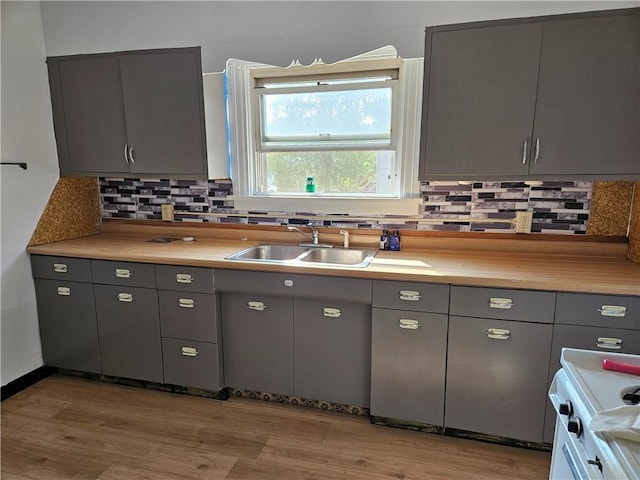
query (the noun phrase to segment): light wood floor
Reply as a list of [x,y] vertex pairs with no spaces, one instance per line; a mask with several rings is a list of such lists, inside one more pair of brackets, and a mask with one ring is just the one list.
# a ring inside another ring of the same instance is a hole
[[368,418],[273,403],[235,398],[222,401],[147,390],[59,375],[53,375],[1,403],[1,480],[28,479],[133,479],[137,480],[222,479],[350,479],[382,480],[387,479],[547,479],[551,454],[473,441],[371,425]]

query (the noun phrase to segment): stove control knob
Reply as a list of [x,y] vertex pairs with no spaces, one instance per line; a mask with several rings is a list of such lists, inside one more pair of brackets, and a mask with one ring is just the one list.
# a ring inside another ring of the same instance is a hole
[[576,417],[575,420],[569,420],[567,424],[567,427],[568,431],[575,434],[578,439],[581,435],[583,431],[582,423],[580,419],[581,418]]
[[566,403],[560,403],[559,406],[559,413],[562,415],[566,415],[570,419],[573,415],[573,407],[571,401],[567,400]]

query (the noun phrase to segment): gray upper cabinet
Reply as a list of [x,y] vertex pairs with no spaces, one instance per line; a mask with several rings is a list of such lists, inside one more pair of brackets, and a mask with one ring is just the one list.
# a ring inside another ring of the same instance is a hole
[[207,172],[201,63],[199,47],[125,52],[105,54],[53,57],[47,58],[55,129],[61,175],[111,175],[134,177],[142,175],[164,175],[173,177],[206,178]]
[[614,11],[430,27],[426,32],[425,69],[420,164],[420,180],[468,179],[551,179],[640,178],[640,9]]

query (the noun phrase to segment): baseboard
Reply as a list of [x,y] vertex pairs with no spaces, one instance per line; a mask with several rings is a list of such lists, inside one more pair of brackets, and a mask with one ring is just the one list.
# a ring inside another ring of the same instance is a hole
[[1,387],[1,401],[5,400],[36,383],[52,374],[55,370],[54,368],[46,366],[42,366],[10,382],[6,385]]

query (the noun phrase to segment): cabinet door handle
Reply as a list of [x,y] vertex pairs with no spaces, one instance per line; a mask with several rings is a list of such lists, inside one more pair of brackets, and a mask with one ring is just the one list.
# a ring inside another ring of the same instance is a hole
[[119,293],[118,296],[118,300],[121,302],[127,302],[129,303],[133,301],[133,295],[129,293]]
[[59,273],[67,273],[68,269],[67,265],[62,263],[54,263],[53,266],[54,272]]
[[182,346],[181,351],[183,356],[195,357],[199,354],[198,353],[197,349],[194,347]]
[[400,300],[407,301],[419,301],[421,297],[420,292],[416,291],[404,290],[399,291],[399,296]]
[[537,164],[539,158],[540,150],[540,139],[539,136],[536,140],[535,153],[534,160],[534,164]]
[[131,164],[134,164],[135,162],[134,151],[134,147],[132,144],[130,147],[129,145],[128,153]]
[[325,307],[327,308],[323,308],[323,315],[326,317],[334,318],[338,318],[342,316],[341,309]]
[[176,279],[177,283],[183,283],[188,284],[192,283],[193,279],[193,277],[189,274],[183,274],[179,273],[177,274],[176,275]]
[[506,340],[510,338],[510,331],[506,329],[496,328],[490,328],[486,330],[486,334],[488,338],[502,340]]
[[625,317],[626,313],[626,306],[607,305],[603,305],[598,310],[602,316],[617,317]]
[[400,319],[399,322],[398,326],[403,329],[417,330],[421,325],[417,320],[409,319]]
[[512,299],[506,298],[495,297],[491,297],[489,300],[489,304],[490,308],[503,309],[511,309],[514,305]]
[[131,273],[130,270],[126,269],[117,268],[116,270],[115,268],[115,276],[119,278],[129,278],[131,277]]
[[266,309],[266,305],[262,302],[258,301],[249,301],[247,304],[248,308],[252,310],[258,311],[262,311]]
[[597,339],[596,346],[599,348],[613,350],[618,350],[622,348],[623,343],[622,339],[616,338],[604,337],[600,337]]
[[522,164],[525,165],[526,163],[527,158],[527,154],[528,140],[525,139],[523,146],[522,160]]
[[195,305],[195,303],[193,299],[184,298],[180,298],[178,303],[179,305],[179,307],[186,308],[193,308]]
[[71,289],[68,287],[59,286],[58,288],[57,286],[57,294],[63,296],[67,296],[71,295]]
[[124,147],[124,153],[123,151],[125,161],[128,165],[129,164],[128,153],[128,144],[125,144]]

